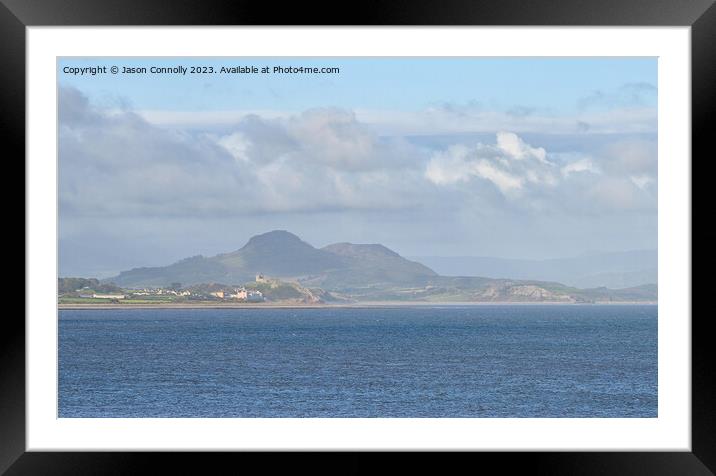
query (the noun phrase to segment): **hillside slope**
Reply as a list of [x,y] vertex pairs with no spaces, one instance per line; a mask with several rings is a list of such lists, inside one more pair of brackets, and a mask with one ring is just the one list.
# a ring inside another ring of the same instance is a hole
[[554,281],[581,288],[594,288],[598,287],[619,288],[635,287],[639,285],[657,283],[658,254],[656,250],[634,250],[630,251],[586,254],[569,258],[533,260],[467,256],[451,257],[441,257],[427,256],[410,258],[425,264],[443,276],[486,276],[491,278]]
[[177,282],[185,284],[216,282],[237,284],[252,280],[258,274],[263,274],[271,277],[301,281],[311,285],[319,285],[328,289],[343,288],[349,286],[365,286],[384,283],[401,284],[411,284],[422,277],[437,276],[435,272],[421,264],[407,260],[391,250],[381,245],[360,245],[345,243],[330,245],[322,249],[317,249],[293,234],[283,230],[277,230],[252,237],[241,249],[211,257],[197,256],[185,259],[164,267],[138,268],[122,272],[118,276],[105,280],[126,287],[165,286]]

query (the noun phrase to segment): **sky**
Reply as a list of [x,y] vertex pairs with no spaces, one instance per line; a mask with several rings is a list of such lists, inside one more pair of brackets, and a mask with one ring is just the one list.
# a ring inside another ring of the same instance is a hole
[[[318,248],[334,242],[381,243],[405,256],[483,256],[539,259],[575,256],[585,253],[657,248],[657,58],[251,58],[62,58],[58,60],[59,181],[59,275],[109,277],[132,267],[165,265],[188,256],[217,254],[238,249],[254,234],[285,228]],[[338,68],[334,73],[274,73],[274,66]],[[179,66],[214,68],[209,73],[152,73],[150,67],[170,68]],[[221,73],[220,67],[256,66],[260,73]],[[147,68],[145,73],[122,73],[124,67]],[[107,72],[88,74],[95,66],[106,66]]]

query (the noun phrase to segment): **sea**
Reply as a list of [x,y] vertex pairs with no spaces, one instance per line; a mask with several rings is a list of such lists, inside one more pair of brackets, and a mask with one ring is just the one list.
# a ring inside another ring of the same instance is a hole
[[346,308],[175,309],[59,310],[58,418],[144,418],[149,417],[246,418],[327,418],[657,418],[657,305],[593,305],[446,305]]

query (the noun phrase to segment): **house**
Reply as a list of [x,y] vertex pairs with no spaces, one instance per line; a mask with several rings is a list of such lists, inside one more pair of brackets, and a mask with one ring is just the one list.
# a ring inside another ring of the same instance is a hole
[[223,290],[219,291],[214,291],[209,294],[218,298],[224,299],[225,298],[225,294]]
[[229,298],[240,300],[247,300],[248,296],[248,291],[244,288],[238,288],[234,290],[234,293],[229,294]]
[[256,290],[257,291],[249,291],[247,297],[247,301],[252,302],[260,302],[264,301],[264,299],[263,295],[260,291]]
[[257,274],[255,280],[258,283],[268,283],[269,281],[268,277],[267,279],[263,274]]
[[91,296],[94,298],[115,299],[125,299],[127,295],[121,294],[101,294],[95,293]]

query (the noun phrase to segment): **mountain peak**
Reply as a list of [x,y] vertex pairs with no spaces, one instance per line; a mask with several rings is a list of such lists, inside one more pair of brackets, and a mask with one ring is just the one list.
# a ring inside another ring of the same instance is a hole
[[380,244],[362,244],[340,243],[317,249],[294,234],[284,230],[273,230],[253,237],[239,250],[207,258],[199,256],[183,260],[165,267],[137,270],[121,274],[115,281],[119,284],[162,284],[174,282],[189,283],[223,282],[236,284],[252,280],[258,273],[275,278],[302,279],[316,286],[332,289],[348,286],[363,286],[384,283],[414,283],[436,275],[432,270],[420,264],[404,259],[400,255]]
[[261,273],[274,277],[295,277],[310,274],[316,274],[331,269],[343,267],[344,263],[334,255],[317,249],[294,234],[284,230],[275,230],[253,236],[240,250],[224,255],[220,255],[216,258],[226,266],[233,269],[240,269],[247,273]]
[[251,237],[247,243],[247,245],[253,243],[269,243],[292,242],[302,242],[302,240],[296,235],[285,230],[273,230],[268,232]]
[[261,250],[273,251],[282,249],[285,250],[315,250],[315,248],[301,239],[296,235],[285,230],[274,230],[251,237],[247,243],[238,251]]

